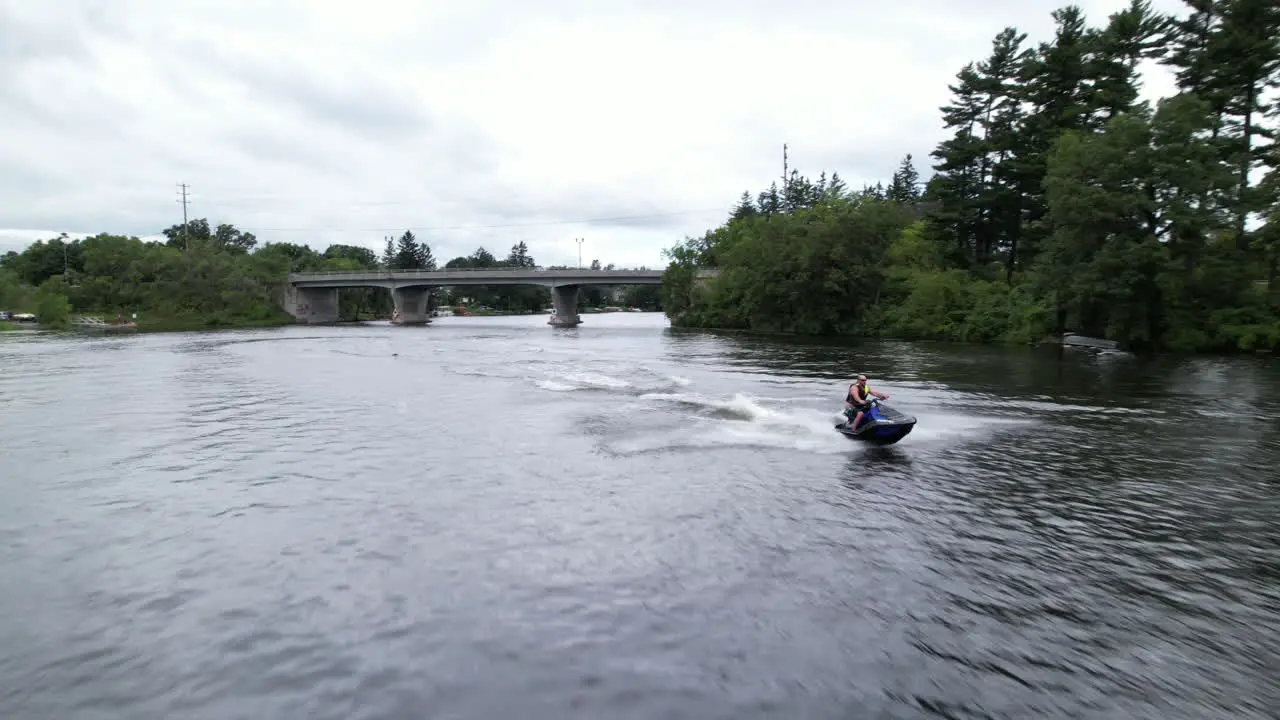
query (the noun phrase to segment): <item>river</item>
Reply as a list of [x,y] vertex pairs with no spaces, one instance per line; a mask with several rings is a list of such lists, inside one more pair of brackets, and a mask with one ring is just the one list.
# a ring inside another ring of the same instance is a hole
[[[9,333],[0,343],[0,715],[4,720],[322,718],[1265,718],[1280,705],[1280,363],[1264,358],[1151,359],[939,344],[810,342],[673,331],[659,314],[588,315],[578,330],[553,331],[541,317],[439,319],[429,328],[366,326],[89,338]],[[869,449],[831,429],[849,378],[859,371],[920,425],[894,448]]]

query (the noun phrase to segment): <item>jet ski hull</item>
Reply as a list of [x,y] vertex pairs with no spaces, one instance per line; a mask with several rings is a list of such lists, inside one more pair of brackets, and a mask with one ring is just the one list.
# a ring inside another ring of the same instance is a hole
[[896,443],[903,439],[915,428],[916,418],[900,413],[876,402],[865,414],[856,432],[851,429],[851,419],[835,425],[835,429],[846,437],[876,445],[888,445]]

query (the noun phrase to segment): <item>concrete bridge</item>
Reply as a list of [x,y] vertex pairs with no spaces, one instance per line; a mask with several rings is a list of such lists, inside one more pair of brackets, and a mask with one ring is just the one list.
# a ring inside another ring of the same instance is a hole
[[579,287],[586,285],[661,285],[663,270],[617,270],[506,268],[458,269],[442,270],[399,270],[335,271],[289,274],[285,306],[301,324],[335,323],[338,319],[338,288],[384,287],[391,291],[395,310],[392,321],[398,324],[426,324],[429,320],[428,296],[430,288],[475,285],[537,285],[551,288],[554,311],[548,324],[559,327],[573,327],[581,324],[577,306]]

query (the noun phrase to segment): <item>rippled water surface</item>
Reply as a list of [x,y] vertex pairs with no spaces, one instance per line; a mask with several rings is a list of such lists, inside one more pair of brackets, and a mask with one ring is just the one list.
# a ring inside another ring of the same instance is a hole
[[[908,343],[808,343],[669,331],[660,315],[591,315],[579,330],[552,331],[542,318],[442,318],[429,328],[348,327],[100,338],[5,335],[0,344],[0,718],[916,718],[1274,718],[1280,698],[1280,367],[1263,358],[1158,360]],[[861,370],[899,409],[919,417],[918,429],[895,448],[869,449],[832,431],[848,377]]]

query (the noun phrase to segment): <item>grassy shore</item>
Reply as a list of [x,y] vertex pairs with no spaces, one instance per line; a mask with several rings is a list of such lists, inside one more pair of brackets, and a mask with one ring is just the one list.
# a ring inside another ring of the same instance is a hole
[[[137,323],[138,332],[182,332],[212,330],[248,329],[285,326],[295,324],[295,318],[282,311],[261,317],[239,317],[216,314],[212,315],[196,315],[192,314],[164,315],[140,314]],[[103,320],[110,322],[109,318]]]

